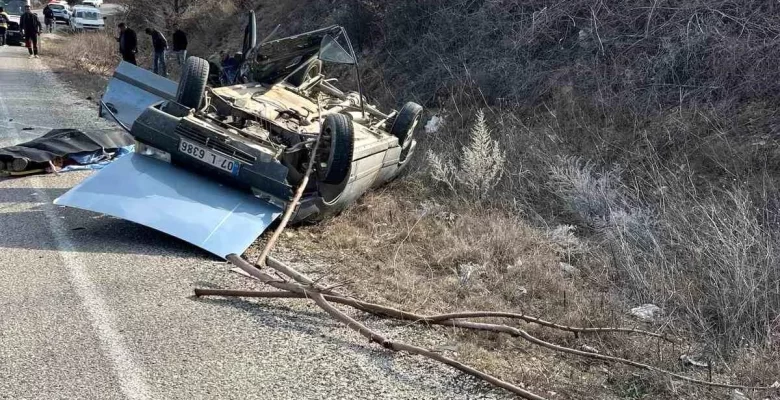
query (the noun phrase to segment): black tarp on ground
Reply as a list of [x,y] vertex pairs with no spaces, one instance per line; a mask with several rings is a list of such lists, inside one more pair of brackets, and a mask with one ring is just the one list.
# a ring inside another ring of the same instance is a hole
[[57,158],[65,158],[70,155],[89,152],[94,152],[102,149],[109,152],[133,144],[135,140],[127,133],[120,130],[102,130],[87,132],[74,129],[55,129],[34,140],[8,147],[0,148],[0,161],[10,166],[16,159],[24,160],[30,164],[45,164]]

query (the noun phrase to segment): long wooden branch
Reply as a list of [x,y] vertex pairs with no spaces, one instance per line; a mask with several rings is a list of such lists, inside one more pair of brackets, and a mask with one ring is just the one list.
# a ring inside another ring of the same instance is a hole
[[518,395],[525,399],[536,400],[544,400],[544,398],[531,392],[499,379],[460,362],[427,349],[400,342],[391,341],[379,333],[374,331],[332,306],[325,298],[323,294],[317,293],[312,296],[312,300],[330,315],[367,338],[373,342],[380,344],[383,347],[395,351],[404,351],[411,354],[420,355],[448,365],[456,369],[486,381],[496,386],[500,387]]
[[778,390],[778,388],[771,386],[753,386],[719,383],[693,378],[650,365],[623,358],[588,352],[554,344],[535,337],[531,335],[524,330],[504,325],[479,323],[455,320],[446,321],[449,326],[479,330],[491,330],[497,332],[503,332],[523,339],[540,346],[556,351],[609,362],[618,363],[638,368],[661,373],[674,377],[681,380],[696,384],[708,386],[734,389],[757,390]]
[[[264,273],[236,255],[229,255],[228,260],[252,276],[269,285],[289,292],[277,297],[292,297],[307,298],[311,299],[331,316],[367,338],[371,341],[394,351],[403,351],[433,359],[446,364],[463,372],[481,379],[510,391],[526,399],[531,399],[535,400],[544,398],[457,361],[425,349],[407,344],[388,341],[384,336],[374,331],[340,311],[331,305],[326,298],[342,302],[352,303],[349,299],[339,296],[321,294],[315,289],[304,287],[300,285],[286,282],[280,282],[269,275]],[[309,284],[314,282],[304,275],[280,263],[277,271],[282,272],[301,283]],[[206,295],[210,289],[196,289],[196,296]]]
[[214,289],[195,289],[196,296],[223,296],[246,297],[275,298],[313,298],[313,294],[320,294],[326,301],[349,306],[368,313],[396,319],[421,322],[472,330],[505,333],[514,337],[518,337],[551,350],[603,361],[622,364],[646,370],[662,373],[691,383],[708,386],[726,388],[754,390],[776,390],[777,388],[769,386],[754,386],[727,384],[706,381],[682,375],[650,365],[623,358],[588,352],[554,344],[535,337],[524,330],[504,325],[497,324],[479,323],[454,319],[427,320],[425,316],[370,303],[365,302],[348,297],[330,294],[321,294],[299,286],[300,293],[284,292],[265,292],[230,290]]
[[613,327],[581,327],[569,326],[547,321],[540,318],[527,315],[523,313],[518,313],[487,311],[468,311],[466,312],[460,312],[428,316],[429,322],[435,322],[456,319],[493,317],[513,319],[519,319],[529,323],[533,323],[546,327],[578,334],[579,333],[604,333],[608,332],[640,334],[647,336],[659,338],[674,343],[679,343],[679,341],[666,335],[633,328]]
[[[384,305],[367,302],[343,296],[340,300],[332,299],[327,300],[351,306],[376,315],[417,322],[445,325],[445,321],[453,319],[495,317],[514,319],[518,319],[550,328],[575,333],[603,333],[608,332],[631,333],[660,338],[675,343],[679,342],[664,335],[647,331],[628,328],[611,327],[601,328],[587,328],[562,325],[546,321],[536,317],[515,313],[478,311],[433,315],[429,316],[408,312]],[[200,289],[196,289],[196,293],[200,292],[204,295],[213,295],[243,297],[284,297],[282,296],[265,295],[266,292]],[[278,261],[268,257],[268,265],[275,269],[275,265],[283,265]],[[284,269],[290,270],[285,265]]]
[[302,179],[298,186],[293,198],[287,207],[280,223],[265,246],[255,263],[262,265],[266,264],[266,259],[283,231],[286,227],[301,198],[310,178],[316,158],[315,158],[321,142],[322,134],[322,129],[320,105],[318,97],[317,102],[320,125],[320,130],[313,148],[310,154],[312,155],[308,163],[306,170]]

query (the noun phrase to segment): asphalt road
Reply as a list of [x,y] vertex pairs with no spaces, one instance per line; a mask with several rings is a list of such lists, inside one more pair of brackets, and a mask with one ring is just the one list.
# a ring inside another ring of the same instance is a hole
[[[81,172],[0,180],[0,398],[5,399],[368,399],[491,398],[504,396],[447,367],[406,355],[396,355],[368,345],[364,339],[331,321],[327,316],[302,301],[257,301],[192,298],[192,288],[200,286],[247,288],[255,283],[229,271],[229,266],[179,240],[122,220],[52,205],[52,201],[89,174]],[[28,59],[24,47],[0,47],[0,146],[7,146],[42,135],[50,128],[103,129],[111,125],[97,118],[95,106],[61,85],[40,59]],[[425,331],[371,321],[395,337],[434,342]]]

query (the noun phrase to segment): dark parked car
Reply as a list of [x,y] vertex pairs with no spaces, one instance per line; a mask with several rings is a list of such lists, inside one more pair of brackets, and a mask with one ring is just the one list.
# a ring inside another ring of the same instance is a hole
[[17,16],[10,16],[11,21],[9,22],[6,34],[6,44],[11,45],[21,45],[24,41],[23,35],[20,30],[19,21],[18,23],[19,17]]
[[9,14],[10,22],[9,22],[6,34],[6,43],[9,45],[21,45],[24,41],[23,35],[20,30],[20,17],[24,11],[24,7],[29,4],[29,1],[23,0],[10,0],[3,6],[6,13]]

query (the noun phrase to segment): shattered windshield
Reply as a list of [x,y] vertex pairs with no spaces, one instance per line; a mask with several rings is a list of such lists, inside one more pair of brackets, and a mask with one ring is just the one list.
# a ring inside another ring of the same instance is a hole
[[291,73],[299,66],[319,53],[323,37],[327,35],[336,37],[343,32],[343,28],[334,25],[330,27],[317,30],[297,35],[265,42],[260,44],[251,51],[250,58],[252,62],[250,68],[250,75],[255,82],[271,82],[279,78],[284,77]]

